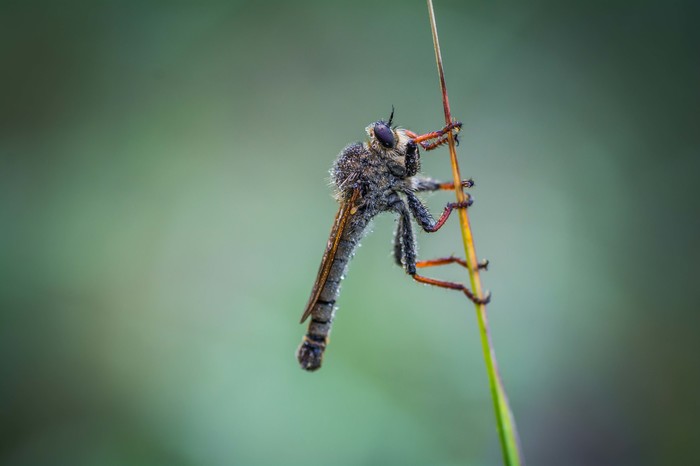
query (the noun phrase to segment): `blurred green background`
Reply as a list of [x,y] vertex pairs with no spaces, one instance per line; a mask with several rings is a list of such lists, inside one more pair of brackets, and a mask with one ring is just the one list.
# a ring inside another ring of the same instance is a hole
[[[3,3],[0,11],[1,91],[0,98],[0,463],[10,465],[500,465],[500,452],[473,308],[458,294],[416,285],[391,261],[392,215],[378,218],[349,270],[324,367],[312,375],[300,370],[293,354],[306,328],[297,324],[312,285],[336,207],[328,186],[328,170],[343,145],[364,138],[364,126],[396,109],[396,122],[419,132],[440,128],[443,119],[426,8],[424,2],[231,2],[211,3],[167,2]],[[490,311],[493,337],[529,465],[698,464],[698,370],[699,156],[700,13],[697,2],[435,2],[453,114],[465,123],[459,152],[463,173],[477,180],[471,216],[479,254],[493,264],[483,280],[494,296]],[[458,228],[452,220],[439,234],[418,236],[423,259],[461,252]],[[451,177],[446,149],[423,155],[423,172],[438,178]],[[426,200],[435,213],[452,197],[442,192]],[[435,276],[466,280],[462,269],[433,270]]]

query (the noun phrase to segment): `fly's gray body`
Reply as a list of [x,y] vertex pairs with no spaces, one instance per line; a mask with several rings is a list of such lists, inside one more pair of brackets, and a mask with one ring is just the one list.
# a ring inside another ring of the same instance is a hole
[[[388,211],[395,213],[399,216],[394,245],[394,254],[397,264],[403,266],[406,272],[416,278],[416,250],[411,215],[425,231],[434,232],[443,224],[452,208],[460,208],[468,205],[448,204],[441,218],[437,222],[417,196],[416,192],[450,188],[451,184],[417,176],[420,166],[420,159],[416,134],[401,128],[391,127],[391,118],[389,122],[379,121],[367,127],[368,141],[349,145],[341,151],[331,170],[332,180],[340,207],[333,226],[315,284],[303,315],[302,322],[310,316],[311,320],[306,334],[297,352],[298,361],[303,369],[313,371],[320,367],[336,309],[335,303],[339,293],[340,283],[347,270],[348,264],[368,224],[375,215]],[[428,150],[443,144],[447,132],[459,129],[460,124],[456,123],[434,133],[433,138],[443,138],[430,145],[419,143]],[[471,182],[464,182],[462,186],[470,186]]]

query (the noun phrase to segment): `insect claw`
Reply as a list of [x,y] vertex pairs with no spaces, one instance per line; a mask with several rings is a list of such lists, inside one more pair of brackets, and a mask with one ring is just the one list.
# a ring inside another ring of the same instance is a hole
[[463,202],[460,202],[448,203],[446,208],[452,210],[450,209],[462,208],[466,208],[470,207],[473,203],[473,201],[472,196],[468,195],[467,196],[467,200]]
[[489,262],[489,260],[487,259],[482,261],[477,264],[477,269],[483,270],[486,271],[488,270]]
[[472,178],[468,178],[470,179],[462,180],[461,184],[463,188],[470,188],[474,187],[475,184]]
[[485,298],[479,298],[474,295],[471,291],[465,288],[464,287],[463,291],[468,298],[476,304],[482,304],[484,305],[489,303],[491,299],[491,295],[490,291],[487,291],[484,297]]

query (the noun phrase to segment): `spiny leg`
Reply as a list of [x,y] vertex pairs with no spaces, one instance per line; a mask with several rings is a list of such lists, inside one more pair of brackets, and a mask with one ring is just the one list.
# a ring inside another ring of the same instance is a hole
[[[395,239],[395,258],[399,264],[403,266],[406,272],[410,275],[415,275],[416,271],[416,247],[409,209],[404,201],[399,199],[392,206],[393,210],[399,214],[397,231]],[[402,257],[396,257],[396,255],[400,251]],[[396,243],[401,243],[399,248]]]
[[[449,257],[433,259],[429,260],[425,260],[416,262],[416,268],[422,268],[438,266],[447,265],[447,264],[456,263],[460,265],[465,268],[469,269],[467,262],[463,259],[452,256]],[[488,270],[489,261],[485,260],[477,263],[477,269],[482,270]]]
[[[446,134],[454,129],[458,132],[462,126],[462,122],[454,121],[447,125],[440,130],[427,133],[420,135],[408,130],[405,130],[406,134],[411,137],[414,142],[419,143],[427,150],[433,149],[446,142],[442,142],[430,148],[426,147],[423,143],[431,139],[443,138]],[[428,147],[433,144],[427,144]]]
[[410,215],[403,201],[401,201],[402,207],[400,214],[400,235],[403,264],[406,272],[412,275],[416,274],[416,247]]
[[490,302],[491,296],[490,292],[487,292],[484,298],[479,298],[472,293],[473,292],[461,284],[447,281],[438,280],[415,274],[412,274],[413,279],[421,283],[427,284],[443,288],[461,291],[472,301],[477,304],[487,304]]
[[[418,142],[424,150],[429,151],[437,148],[449,142],[449,138],[447,136],[443,136],[431,143],[424,141],[418,141]],[[454,134],[453,137],[458,147],[460,142],[458,134]]]
[[[415,192],[446,190],[454,190],[454,182],[442,182],[426,177],[413,177],[413,187]],[[470,188],[474,186],[475,182],[471,179],[462,180],[460,185],[464,188]]]
[[420,170],[420,157],[417,145],[411,140],[409,140],[406,145],[406,153],[404,161],[406,170],[406,175],[409,177],[414,177]]
[[405,193],[408,201],[408,206],[411,212],[418,223],[426,232],[434,232],[440,229],[445,223],[453,209],[458,208],[467,208],[473,203],[470,195],[467,201],[458,203],[448,203],[439,219],[436,221],[417,196],[412,192],[409,191]]
[[394,240],[394,259],[397,265],[403,266],[402,260],[403,258],[402,242],[403,232],[403,222],[402,218],[399,218],[397,224]]
[[[401,249],[403,253],[403,264],[407,273],[415,280],[419,282],[453,290],[462,291],[469,299],[478,304],[487,304],[490,300],[490,292],[482,299],[478,298],[467,288],[460,284],[451,282],[438,280],[422,276],[416,273],[416,269],[420,263],[416,263],[416,249],[409,212],[404,202],[400,201],[395,206],[395,210],[400,214],[399,223],[399,227],[397,230],[397,239],[399,239],[398,234],[400,230]],[[442,259],[443,262],[448,263],[454,259],[458,263],[462,259],[452,258]]]
[[[473,202],[470,196],[465,206],[464,204],[456,203],[448,204],[439,220],[435,222],[432,216],[419,199],[411,193],[407,195],[410,207],[417,221],[425,230],[430,232],[437,231],[446,221],[453,208],[469,207]],[[442,189],[454,189],[454,183],[441,183],[435,180],[428,178],[417,178],[414,184],[416,191],[426,191]],[[451,256],[447,258],[442,258],[417,262],[415,267],[419,268],[443,265],[453,263],[457,263],[468,269],[468,264],[462,259]],[[462,187],[473,187],[474,183],[472,179],[462,180]],[[488,260],[477,263],[477,269],[481,269],[486,270],[488,266]]]

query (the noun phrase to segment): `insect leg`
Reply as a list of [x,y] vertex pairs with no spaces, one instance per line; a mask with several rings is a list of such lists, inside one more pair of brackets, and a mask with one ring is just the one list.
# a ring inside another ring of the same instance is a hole
[[[414,239],[408,209],[403,201],[399,201],[395,206],[400,215],[400,221],[402,232],[401,238],[403,253],[403,259],[405,270],[415,280],[419,282],[453,290],[462,291],[469,299],[478,304],[487,304],[490,300],[490,292],[482,299],[478,298],[467,288],[460,284],[446,281],[438,280],[422,276],[416,273],[416,268],[419,263],[416,263],[416,252]],[[450,262],[451,258],[446,260]]]
[[440,130],[427,133],[419,135],[411,131],[406,130],[406,134],[414,140],[414,141],[419,143],[427,140],[439,138],[446,135],[450,131],[456,128],[458,132],[461,127],[463,123],[455,121],[444,127]]
[[402,239],[404,234],[403,231],[403,219],[399,217],[397,224],[394,240],[394,259],[397,265],[403,267],[403,252]]
[[[445,144],[449,141],[448,137],[444,136],[432,143],[430,143],[423,141],[418,142],[424,150],[429,151],[437,148]],[[458,135],[456,134],[453,136],[457,146],[459,146],[460,141]]]
[[[426,150],[432,150],[448,142],[448,138],[446,134],[454,129],[458,130],[453,134],[458,144],[457,133],[460,129],[463,123],[455,121],[446,126],[440,130],[419,135],[411,131],[406,130],[406,134],[413,139],[414,143],[418,143]],[[431,139],[439,139],[431,143],[425,142]]]
[[416,175],[420,170],[420,157],[418,149],[416,143],[411,140],[409,140],[406,146],[406,153],[404,161],[406,169],[406,175],[412,177]]
[[[419,192],[425,191],[448,190],[454,190],[454,182],[441,182],[431,178],[417,177],[413,177],[413,183],[414,191]],[[470,188],[474,186],[474,182],[472,178],[460,181],[463,188]]]
[[417,196],[410,191],[405,193],[408,200],[408,205],[414,217],[420,226],[427,232],[434,232],[440,229],[446,221],[454,208],[467,208],[472,204],[473,200],[469,196],[467,201],[460,203],[448,203],[439,219],[436,222],[433,217]]
[[415,242],[409,209],[403,200],[397,199],[391,208],[399,214],[394,246],[394,251],[395,259],[399,265],[402,265],[408,274],[412,275],[416,273],[416,247]]
[[477,304],[487,304],[490,302],[491,296],[490,292],[487,292],[484,298],[479,298],[473,294],[470,290],[462,285],[462,284],[434,279],[415,274],[413,274],[413,279],[421,283],[427,284],[443,288],[461,291],[472,301]]
[[[453,263],[457,263],[465,268],[469,269],[467,262],[463,259],[452,256],[449,257],[433,259],[431,260],[425,260],[416,262],[416,268],[422,268],[445,265]],[[488,270],[489,261],[485,260],[477,263],[477,268],[481,270]]]

